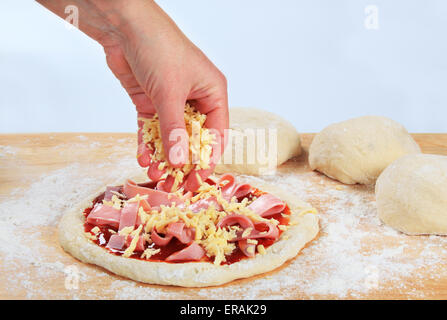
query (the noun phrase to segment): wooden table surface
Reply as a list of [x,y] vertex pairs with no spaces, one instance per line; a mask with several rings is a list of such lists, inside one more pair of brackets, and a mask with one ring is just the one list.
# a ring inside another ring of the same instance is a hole
[[[73,166],[96,180],[97,187],[107,184],[110,177],[117,177],[109,172],[116,172],[118,163],[122,164],[123,158],[127,159],[128,166],[138,168],[135,160],[136,144],[135,134],[125,133],[56,133],[52,134],[0,134],[0,209],[5,213],[11,200],[20,197],[21,191],[25,192],[35,182],[59,170]],[[230,298],[244,298],[246,293],[239,290],[245,286],[250,290],[250,282],[255,279],[240,280],[221,288],[205,289],[192,289],[170,288],[137,284],[114,275],[95,266],[84,265],[65,253],[57,244],[56,223],[51,223],[36,239],[50,249],[42,251],[43,258],[40,269],[31,263],[25,266],[19,257],[14,267],[4,259],[10,259],[0,248],[0,258],[2,262],[0,269],[0,298],[55,298],[59,299],[74,298],[126,298],[123,291],[130,286],[133,291],[126,293],[131,299],[136,293],[145,298],[166,298],[170,299],[183,298],[201,299],[207,297],[207,290],[211,290],[209,297]],[[309,294],[301,291],[285,289],[280,292],[273,292],[269,295],[264,292],[250,293],[250,298],[267,298],[271,297],[290,298],[434,298],[447,299],[447,278],[428,278],[413,285],[418,295],[410,295],[410,291],[389,288],[358,293],[349,292],[345,295],[341,296],[334,292]],[[73,265],[80,269],[83,276],[80,290],[71,291],[66,289],[66,276],[63,271],[49,279],[42,275],[43,263],[59,263],[64,266]],[[414,134],[414,138],[420,145],[423,152],[447,155],[447,134]],[[302,156],[281,166],[279,173],[304,174],[310,172],[307,162],[307,150],[314,134],[303,134],[302,139],[305,152]],[[310,201],[323,215],[328,205],[320,203],[317,195]],[[326,184],[338,186],[338,183],[320,175],[310,177]],[[268,276],[273,279],[285,269],[270,272]],[[306,255],[312,255],[312,243],[306,251]],[[367,197],[373,199],[372,190],[367,190]],[[324,230],[321,231],[319,241],[324,241]],[[26,230],[26,226],[19,226],[17,230]],[[395,286],[396,282],[390,282],[389,287]],[[426,273],[435,272],[432,267]],[[15,276],[20,269],[20,276]],[[121,295],[115,293],[120,289]],[[228,292],[236,292],[230,296]],[[38,232],[32,230],[26,232]]]

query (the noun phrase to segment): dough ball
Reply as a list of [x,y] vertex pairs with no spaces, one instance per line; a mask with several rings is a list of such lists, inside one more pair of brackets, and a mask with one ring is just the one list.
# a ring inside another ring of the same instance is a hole
[[396,229],[410,235],[423,234],[432,234],[447,235],[447,156],[420,154],[418,155],[409,155],[401,158],[392,163],[378,178],[376,186],[376,198],[379,217],[383,222]]
[[312,170],[317,170],[332,178],[347,184],[373,184],[384,169],[393,161],[407,154],[420,153],[420,148],[403,126],[388,118],[377,116],[364,116],[333,124],[328,126],[315,136],[309,150],[309,162]]
[[300,155],[301,151],[301,146],[299,134],[291,123],[276,114],[255,108],[248,108],[236,107],[230,109],[230,120],[227,146],[220,162],[216,167],[215,172],[220,173],[232,172],[243,174],[255,175],[268,174],[274,172],[277,166],[283,163],[292,157]]

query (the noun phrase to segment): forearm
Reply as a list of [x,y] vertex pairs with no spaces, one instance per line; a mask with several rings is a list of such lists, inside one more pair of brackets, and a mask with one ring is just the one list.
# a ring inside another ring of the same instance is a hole
[[73,5],[77,7],[79,15],[79,29],[92,38],[100,43],[104,46],[110,45],[118,41],[121,42],[124,40],[132,42],[143,35],[146,37],[145,41],[155,41],[165,35],[164,30],[170,30],[175,29],[180,35],[181,32],[174,23],[154,1],[150,0],[35,0],[39,3],[60,17],[65,19],[68,14],[64,11],[68,6]]

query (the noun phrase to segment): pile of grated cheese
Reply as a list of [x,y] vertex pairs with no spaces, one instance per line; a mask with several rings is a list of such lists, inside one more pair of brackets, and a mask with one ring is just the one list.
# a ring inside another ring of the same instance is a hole
[[206,169],[210,168],[210,164],[212,151],[212,145],[216,143],[216,136],[203,126],[206,120],[206,115],[202,114],[189,104],[186,103],[184,115],[185,125],[189,138],[189,162],[180,168],[175,168],[170,165],[165,154],[161,137],[160,124],[158,114],[151,118],[138,118],[143,122],[142,133],[143,142],[154,152],[150,156],[152,162],[160,162],[158,169],[166,171],[160,179],[164,179],[169,175],[175,178],[171,191],[175,191],[187,175],[193,170]]

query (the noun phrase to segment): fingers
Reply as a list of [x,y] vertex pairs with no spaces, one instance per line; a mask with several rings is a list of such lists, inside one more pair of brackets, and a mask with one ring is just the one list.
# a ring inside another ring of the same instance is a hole
[[173,98],[175,99],[169,98],[164,100],[159,104],[157,105],[157,109],[159,117],[161,134],[165,156],[172,167],[180,167],[187,163],[189,156],[189,138],[185,126],[184,113],[185,99]]
[[158,169],[160,162],[158,161],[151,164],[150,165],[147,173],[150,180],[151,179],[153,181],[159,181],[165,172],[167,170],[160,170]]
[[[144,123],[141,119],[137,121],[138,125],[138,141],[137,156],[137,160],[140,166],[144,168],[149,166],[151,163],[151,155],[153,154],[154,150],[150,149],[147,145],[143,140],[143,127]],[[144,116],[139,114],[139,118],[140,117],[146,118],[148,116]]]
[[126,59],[121,47],[117,46],[110,46],[104,48],[106,56],[106,60],[109,67],[119,81],[130,97],[138,112],[155,114],[155,109],[150,98],[146,94],[136,79]]
[[151,163],[150,154],[151,156],[152,152],[145,143],[144,144],[143,142],[138,145],[137,154],[137,160],[140,166],[144,168],[149,166]]
[[195,107],[202,113],[207,115],[205,125],[215,136],[218,146],[217,150],[213,150],[214,157],[214,161],[217,162],[224,150],[226,143],[226,137],[225,132],[228,128],[229,124],[228,99],[226,81],[222,75],[221,83],[215,87],[213,91],[204,97],[195,98],[194,103]]

